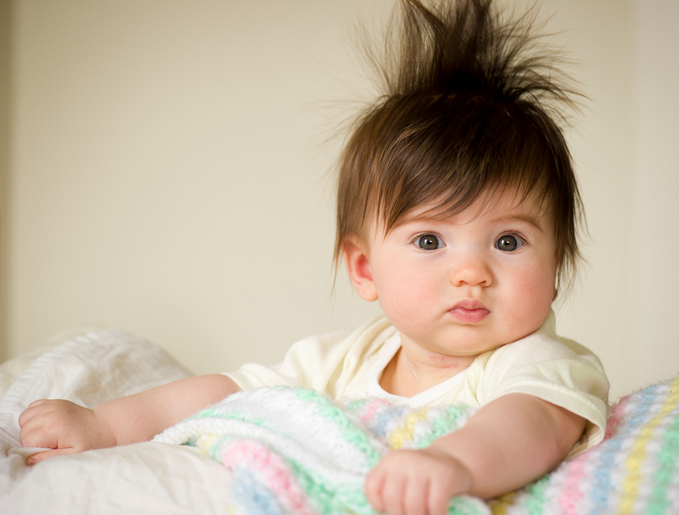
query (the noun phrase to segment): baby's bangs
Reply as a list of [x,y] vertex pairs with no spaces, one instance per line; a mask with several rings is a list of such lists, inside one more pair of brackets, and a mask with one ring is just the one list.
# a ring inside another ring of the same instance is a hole
[[427,205],[432,206],[427,215],[445,217],[461,212],[482,197],[485,202],[491,202],[500,195],[515,194],[520,202],[530,199],[545,211],[552,206],[560,186],[554,182],[554,176],[559,175],[552,150],[554,142],[545,140],[543,122],[550,119],[535,110],[533,106],[513,106],[476,95],[456,95],[452,97],[435,99],[426,106],[419,106],[418,113],[403,98],[394,118],[409,117],[410,124],[400,127],[388,127],[390,117],[385,117],[382,129],[393,136],[381,140],[388,145],[375,155],[382,156],[374,161],[371,175],[376,179],[374,205],[376,215],[385,233],[392,229],[412,210]]

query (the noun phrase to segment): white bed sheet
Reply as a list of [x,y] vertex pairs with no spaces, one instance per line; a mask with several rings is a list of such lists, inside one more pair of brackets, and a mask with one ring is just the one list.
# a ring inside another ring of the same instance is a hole
[[110,399],[138,392],[191,374],[157,346],[123,332],[96,328],[86,328],[56,338],[38,350],[0,365],[0,510],[1,514],[147,514],[231,514],[240,512],[229,500],[231,475],[224,467],[191,448],[149,442],[116,448],[89,451],[81,454],[51,458],[33,467],[25,466],[25,459],[37,450],[22,447],[19,438],[18,416],[33,400],[41,398],[62,398],[90,407]]

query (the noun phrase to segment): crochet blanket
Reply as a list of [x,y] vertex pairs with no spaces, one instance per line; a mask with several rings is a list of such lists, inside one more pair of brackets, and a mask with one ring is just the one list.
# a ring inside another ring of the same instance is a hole
[[672,515],[679,514],[679,377],[673,380],[655,384],[625,397],[613,407],[608,418],[605,439],[600,445],[562,464],[551,473],[519,491],[507,495],[490,503],[493,514],[550,515],[600,515],[615,514]]
[[[263,388],[235,394],[158,435],[153,441],[190,445],[198,448],[233,471],[232,499],[251,515],[375,514],[364,494],[363,487],[366,475],[389,449],[411,449],[425,447],[437,438],[462,426],[473,411],[465,405],[456,405],[441,409],[407,409],[375,398],[356,401],[341,407],[316,391],[297,388]],[[471,497],[460,497],[452,500],[449,513],[459,515],[478,515],[490,513],[484,502]]]
[[[473,412],[468,406],[454,405],[439,409],[413,409],[392,405],[381,399],[364,399],[341,407],[314,391],[292,388],[267,388],[236,394],[158,435],[154,441],[195,446],[233,471],[232,499],[249,514],[374,514],[363,493],[363,483],[367,473],[389,449],[425,447],[435,439],[461,427]],[[679,379],[657,384],[623,398],[611,411],[605,440],[601,445],[562,464],[551,473],[522,489],[487,503],[472,497],[457,497],[450,502],[449,514],[466,515],[508,514],[591,515],[640,513],[654,515],[679,513]]]

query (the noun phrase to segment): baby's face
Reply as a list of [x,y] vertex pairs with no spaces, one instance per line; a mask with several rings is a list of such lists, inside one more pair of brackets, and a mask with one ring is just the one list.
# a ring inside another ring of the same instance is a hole
[[401,334],[404,347],[414,345],[430,354],[433,359],[449,356],[473,356],[517,340],[537,330],[549,314],[554,297],[557,268],[552,216],[543,214],[531,200],[517,204],[516,197],[508,195],[493,200],[485,206],[480,199],[461,213],[444,219],[427,218],[424,214],[430,205],[415,210],[385,236],[378,226],[368,241],[368,258],[372,287],[386,315]]

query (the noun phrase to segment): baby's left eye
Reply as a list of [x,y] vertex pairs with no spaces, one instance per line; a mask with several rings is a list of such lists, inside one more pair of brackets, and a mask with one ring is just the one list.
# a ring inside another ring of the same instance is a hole
[[525,244],[523,240],[517,236],[509,234],[501,236],[495,243],[495,248],[505,252],[511,252],[516,250]]
[[437,236],[433,234],[427,234],[419,236],[415,241],[415,243],[421,250],[434,250],[439,249],[445,246],[443,240]]

